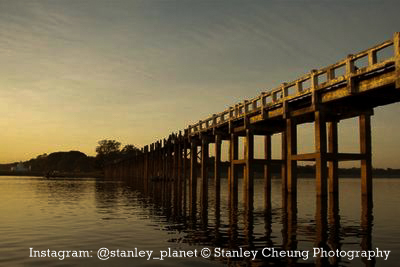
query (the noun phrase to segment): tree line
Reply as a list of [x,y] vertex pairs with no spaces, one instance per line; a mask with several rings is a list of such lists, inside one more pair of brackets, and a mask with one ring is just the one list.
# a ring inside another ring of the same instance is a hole
[[[88,156],[84,153],[78,151],[56,152],[48,154],[46,153],[39,155],[35,158],[22,162],[23,165],[27,168],[29,173],[47,173],[51,172],[74,173],[78,173],[101,172],[103,169],[105,164],[112,161],[130,157],[140,150],[135,146],[131,144],[127,144],[121,148],[121,142],[114,140],[107,139],[98,141],[96,148],[95,146],[96,156]],[[17,166],[18,162],[6,164],[0,164],[0,171],[5,172],[10,172],[11,168]]]

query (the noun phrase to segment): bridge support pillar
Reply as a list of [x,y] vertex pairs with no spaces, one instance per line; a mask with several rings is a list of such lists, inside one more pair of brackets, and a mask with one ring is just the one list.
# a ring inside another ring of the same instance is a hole
[[372,197],[372,163],[371,140],[371,114],[363,114],[359,116],[360,138],[360,153],[365,156],[361,161],[361,190],[363,195],[368,195]]
[[264,157],[267,162],[264,166],[264,206],[267,211],[271,208],[271,181],[272,177],[271,170],[271,164],[270,162],[272,158],[271,157],[271,135],[266,135],[264,138]]
[[229,195],[230,205],[232,205],[232,207],[237,207],[238,197],[238,173],[237,168],[235,165],[234,161],[238,159],[238,135],[232,133],[230,139],[230,147],[229,151],[230,165],[229,183]]
[[191,144],[190,153],[190,172],[189,193],[189,209],[192,216],[196,213],[197,190],[197,170],[196,172],[197,164],[197,144],[196,140],[192,140],[190,146]]
[[254,134],[248,128],[246,131],[245,142],[244,153],[245,159],[245,163],[243,181],[243,192],[245,208],[247,210],[252,210],[253,206],[254,186]]
[[318,196],[325,196],[327,193],[327,157],[326,153],[327,149],[326,126],[325,115],[320,111],[315,111],[314,115],[315,117],[315,140],[316,160],[315,158],[316,164],[316,191]]
[[173,180],[174,190],[173,188],[174,194],[174,201],[175,209],[178,213],[180,210],[180,182],[179,155],[180,155],[179,148],[179,139],[177,135],[174,135],[173,140]]
[[183,143],[183,183],[182,188],[183,186],[183,211],[186,212],[186,210],[187,204],[186,206],[187,200],[187,180],[189,176],[188,173],[189,167],[188,169],[187,155],[188,155],[187,151],[188,147],[187,149],[188,144],[186,138],[184,138]]
[[217,134],[216,136],[215,134],[215,151],[214,172],[214,179],[215,199],[215,207],[216,212],[219,215],[220,199],[220,189],[221,169],[221,149],[222,141],[221,136]]
[[288,192],[287,185],[287,147],[286,142],[287,144],[286,130],[284,130],[281,134],[281,157],[282,161],[281,170],[281,183],[282,193],[285,194]]
[[202,217],[206,217],[208,206],[208,170],[207,170],[209,155],[209,144],[207,139],[203,138],[201,141],[201,197]]
[[182,191],[183,193],[182,186],[182,138],[181,134],[179,134],[177,148],[177,181],[178,185],[177,196],[177,200],[178,204],[177,207],[179,210],[180,211],[182,207]]
[[149,175],[150,166],[149,165],[149,147],[147,146],[145,146],[144,153],[144,176],[142,185],[145,190],[147,190],[147,186]]
[[329,186],[328,185],[329,190],[329,194],[330,193],[338,194],[338,161],[337,157],[338,149],[338,130],[337,126],[338,122],[337,121],[333,121],[328,123],[328,152],[332,154],[333,155],[333,159],[331,159],[328,163],[329,168],[328,169],[329,173],[328,176],[329,182],[328,180]]
[[297,188],[297,161],[292,159],[292,155],[293,156],[297,154],[297,127],[296,123],[293,118],[286,118],[286,148],[287,152],[286,156],[287,164],[287,192],[292,193],[296,192]]

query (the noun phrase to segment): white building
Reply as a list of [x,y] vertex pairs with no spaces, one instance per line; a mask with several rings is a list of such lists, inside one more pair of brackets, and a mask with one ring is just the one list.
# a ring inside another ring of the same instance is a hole
[[26,167],[25,167],[23,163],[21,162],[19,163],[15,166],[11,167],[11,171],[16,172],[23,172],[28,171],[31,169]]

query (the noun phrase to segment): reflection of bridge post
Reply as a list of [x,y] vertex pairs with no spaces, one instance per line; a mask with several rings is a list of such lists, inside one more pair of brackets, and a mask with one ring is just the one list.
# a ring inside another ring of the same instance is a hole
[[[362,198],[361,222],[362,236],[361,245],[361,249],[364,250],[371,250],[373,249],[372,242],[372,237],[373,215],[373,211],[372,198],[368,195],[363,195]],[[375,258],[368,260],[368,258],[362,258],[363,263],[364,261],[365,266],[375,266],[376,260]]]
[[271,239],[272,233],[272,212],[271,208],[265,208],[264,213],[264,220],[265,238],[266,241],[265,244],[267,247],[272,247],[273,245],[273,243]]
[[250,206],[244,210],[244,235],[245,243],[248,247],[248,249],[253,249],[254,247],[254,221],[253,206]]
[[[331,250],[335,251],[338,250],[336,249],[341,250],[340,237],[340,227],[339,204],[339,198],[338,194],[333,194],[332,192],[329,196],[329,212],[328,216],[329,224],[329,233],[328,242],[331,249]],[[340,258],[338,258],[335,256],[330,258],[330,263],[331,261],[332,265],[337,266],[339,262]]]
[[[282,234],[282,238],[283,246],[284,250],[297,250],[297,238],[296,234],[297,230],[297,201],[296,192],[291,193],[283,195],[283,205],[282,209],[283,213],[282,219],[283,219],[282,227],[283,225]],[[289,258],[288,260],[289,262],[296,261],[296,258]]]
[[228,205],[229,215],[229,227],[228,231],[229,243],[229,247],[232,248],[236,248],[238,245],[238,213],[237,206],[232,205]]
[[[329,247],[327,245],[327,200],[326,196],[317,196],[316,203],[316,213],[315,217],[316,225],[316,236],[315,247],[319,248],[323,248],[324,251],[329,251]],[[329,257],[321,257],[321,255],[317,255],[316,262],[316,266],[326,266],[328,265]]]
[[221,222],[220,203],[220,201],[216,201],[215,204],[215,208],[214,227],[214,236],[213,245],[217,246],[218,247],[222,246],[221,241],[221,235],[220,230]]

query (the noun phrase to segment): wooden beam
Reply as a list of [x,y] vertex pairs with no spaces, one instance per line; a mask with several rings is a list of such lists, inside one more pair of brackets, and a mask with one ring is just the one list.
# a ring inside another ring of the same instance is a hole
[[281,165],[286,161],[279,159],[254,159],[253,161],[254,165]]
[[292,160],[299,161],[315,161],[318,156],[318,153],[306,153],[304,154],[300,154],[292,155]]
[[235,160],[233,160],[233,164],[238,165],[245,165],[246,163],[246,159],[239,159],[241,160],[237,159]]
[[326,155],[328,161],[356,161],[366,159],[367,156],[365,154],[355,153],[329,153],[329,151]]

